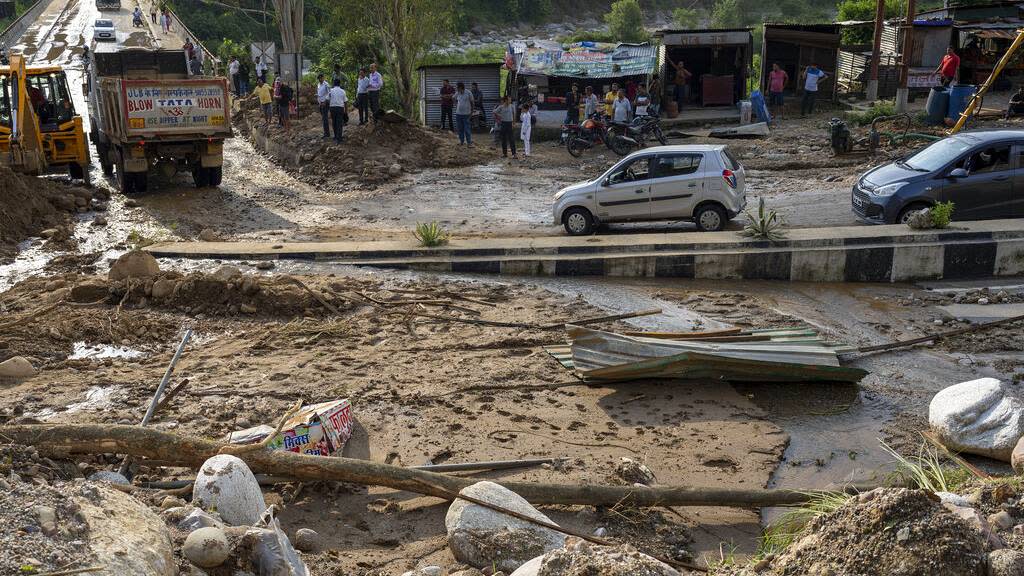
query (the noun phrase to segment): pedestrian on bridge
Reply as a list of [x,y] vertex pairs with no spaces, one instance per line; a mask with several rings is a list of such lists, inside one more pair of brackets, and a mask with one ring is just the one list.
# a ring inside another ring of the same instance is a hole
[[239,73],[240,65],[236,56],[232,56],[229,62],[228,69],[230,79],[232,88],[235,95],[238,96],[240,87],[239,80]]
[[158,9],[155,1],[151,4],[149,12],[151,17],[151,23],[155,25],[157,24],[157,15]]
[[271,122],[273,113],[272,108],[273,96],[270,87],[265,83],[263,79],[258,79],[255,91],[259,101],[263,115],[268,126]]

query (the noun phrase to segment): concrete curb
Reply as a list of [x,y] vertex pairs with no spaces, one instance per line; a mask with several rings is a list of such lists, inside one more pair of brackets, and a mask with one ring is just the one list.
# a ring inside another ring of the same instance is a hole
[[388,268],[470,273],[555,276],[608,276],[779,280],[823,282],[894,282],[939,279],[957,279],[1024,274],[1024,220],[958,223],[958,229],[914,231],[904,226],[866,226],[792,230],[788,239],[774,244],[745,238],[734,232],[623,235],[576,238],[558,237],[458,240],[442,248],[422,248],[407,242],[341,242],[268,244],[256,243],[162,243],[145,248],[158,257],[241,259],[299,259]]

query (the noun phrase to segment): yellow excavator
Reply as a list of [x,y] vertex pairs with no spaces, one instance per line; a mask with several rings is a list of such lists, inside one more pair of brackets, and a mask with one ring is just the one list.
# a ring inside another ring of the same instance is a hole
[[67,169],[71,177],[88,183],[90,159],[81,116],[76,113],[64,70],[58,66],[27,66],[23,54],[9,54],[7,65],[0,65],[0,164],[6,164],[16,171],[35,175]]

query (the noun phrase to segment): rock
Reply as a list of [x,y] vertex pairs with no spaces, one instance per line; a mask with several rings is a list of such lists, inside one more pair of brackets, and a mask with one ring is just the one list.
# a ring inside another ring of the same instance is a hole
[[970,507],[971,503],[968,498],[954,493],[946,492],[936,492],[935,495],[939,497],[942,503],[948,503],[952,505],[964,507]]
[[227,281],[231,279],[242,275],[241,270],[236,267],[228,265],[223,265],[216,269],[211,275],[218,280]]
[[137,200],[129,198],[124,201],[124,206],[127,208],[134,208],[139,207],[139,203]]
[[988,554],[988,576],[1024,576],[1024,552],[1008,548],[994,550]]
[[0,363],[0,378],[21,379],[32,377],[36,374],[36,370],[28,360],[22,356],[14,356]]
[[96,216],[91,223],[91,226],[97,227],[106,226],[108,223],[106,217],[102,216]]
[[979,298],[978,302],[976,302],[980,305],[988,305],[991,301],[987,298]]
[[239,304],[239,309],[242,313],[249,314],[254,314],[258,311],[256,307],[250,304],[246,303]]
[[208,568],[219,566],[228,558],[230,551],[225,534],[219,527],[206,527],[197,529],[188,535],[182,547],[182,554],[192,563],[199,567]]
[[48,239],[55,236],[60,232],[55,228],[49,228],[43,230],[39,233],[42,238]]
[[53,507],[47,506],[36,506],[35,511],[41,531],[46,535],[51,536],[57,533],[56,516],[56,511]]
[[449,576],[484,576],[484,574],[479,570],[475,568],[468,568],[470,569],[456,571],[449,574]]
[[172,496],[167,496],[161,501],[160,508],[162,510],[168,510],[174,508],[181,507],[187,504],[183,499]]
[[400,175],[402,171],[401,165],[397,163],[392,163],[388,169],[388,174],[393,177]]
[[988,516],[987,520],[989,524],[999,530],[1009,530],[1016,525],[1016,521],[1009,513],[1004,510],[995,513]]
[[[445,520],[449,546],[456,560],[477,568],[501,570],[511,572],[530,559],[562,546],[565,537],[557,532],[459,499],[454,501],[447,512]],[[464,489],[459,493],[547,522],[552,521],[534,508],[522,497],[493,482],[481,481]]]
[[270,260],[261,260],[256,263],[255,267],[260,270],[269,270],[275,268],[276,265],[274,261]]
[[158,275],[160,271],[159,265],[154,257],[149,253],[139,250],[133,250],[122,255],[111,266],[108,275],[108,279],[114,281],[123,280],[129,278],[137,279],[140,278],[146,278]]
[[256,479],[244,461],[232,455],[220,454],[207,459],[201,467],[194,483],[192,504],[208,510],[216,510],[225,523],[232,526],[253,525],[259,521],[267,507]]
[[934,223],[931,216],[931,212],[930,208],[923,209],[913,212],[908,216],[907,225],[912,229],[922,230],[934,228]]
[[201,230],[198,236],[199,240],[205,242],[217,242],[222,241],[222,238],[215,232],[211,229],[205,228]]
[[92,474],[87,479],[94,482],[101,482],[126,486],[130,485],[130,481],[124,476],[116,472],[110,471],[102,470]]
[[655,483],[656,479],[652,471],[644,464],[627,457],[622,457],[620,462],[616,467],[616,475],[623,480],[630,484],[635,484],[650,485]]
[[152,298],[157,299],[164,299],[171,296],[176,285],[174,280],[163,278],[158,278],[153,284],[151,291]]
[[318,533],[311,529],[305,528],[301,528],[295,531],[294,541],[294,545],[297,550],[305,552],[315,552],[321,547],[321,539]]
[[149,576],[176,576],[178,572],[174,559],[171,537],[167,527],[161,518],[132,496],[102,484],[83,484],[72,495],[73,502],[79,506],[79,514],[89,529],[89,540],[92,556],[90,565],[102,565],[106,574]]
[[1011,463],[1014,470],[1018,475],[1024,475],[1024,436],[1015,444],[1015,446],[1011,453]]
[[567,542],[564,548],[557,549],[529,561],[513,572],[510,576],[574,576],[584,574],[591,574],[605,576],[679,576],[678,572],[668,565],[625,544],[616,546],[604,546],[592,544],[575,538]]
[[896,542],[903,542],[909,540],[910,536],[910,527],[903,527],[897,531],[896,536]]
[[1002,548],[1004,545],[1001,539],[995,533],[986,519],[974,507],[962,507],[949,504],[943,504],[944,507],[955,515],[963,520],[981,536],[988,544],[990,548]]
[[105,281],[94,279],[77,284],[71,288],[70,295],[71,300],[77,303],[94,303],[105,299],[109,297],[109,287]]
[[178,529],[186,532],[190,532],[201,528],[212,527],[223,528],[223,523],[216,517],[201,509],[195,508],[177,523]]
[[1005,384],[994,378],[980,378],[948,387],[936,394],[928,408],[928,422],[945,445],[958,452],[966,452],[1009,462],[1014,448],[1024,433],[1024,403],[1011,393]]

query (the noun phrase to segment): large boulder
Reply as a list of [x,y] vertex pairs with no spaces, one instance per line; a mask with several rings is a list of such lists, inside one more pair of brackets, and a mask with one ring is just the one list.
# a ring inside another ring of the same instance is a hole
[[983,378],[946,387],[934,396],[929,407],[929,423],[944,444],[955,451],[977,454],[1009,462],[1014,448],[1024,433],[1024,404],[999,380],[992,378]]
[[111,266],[108,275],[108,279],[114,281],[124,280],[128,278],[136,279],[153,277],[160,273],[159,265],[155,258],[149,253],[139,250],[134,250],[121,255]]
[[232,455],[218,454],[205,461],[200,469],[193,486],[193,504],[207,510],[216,511],[225,523],[232,526],[254,525],[259,521],[267,507],[258,483],[253,474],[244,461]]
[[1024,475],[1024,436],[1017,443],[1014,448],[1011,455],[1011,464],[1015,472],[1019,475]]
[[605,576],[679,576],[679,572],[668,565],[627,545],[605,546],[591,544],[579,539],[571,539],[565,546],[529,561],[513,572],[511,576],[576,576],[586,574]]
[[0,379],[22,379],[34,376],[36,372],[35,369],[27,359],[21,356],[14,356],[0,363]]
[[103,573],[145,576],[173,576],[178,573],[173,554],[173,549],[169,531],[164,521],[147,507],[131,496],[102,484],[83,484],[72,495],[72,499],[79,505],[81,515],[89,529],[89,543],[93,556],[89,565],[100,565],[104,567]]
[[[511,572],[531,559],[562,546],[565,538],[563,534],[458,498],[450,506],[445,519],[449,546],[456,560],[481,569],[492,569]],[[550,519],[533,507],[519,495],[493,482],[482,481],[465,488],[459,493],[545,522],[553,523]]]

